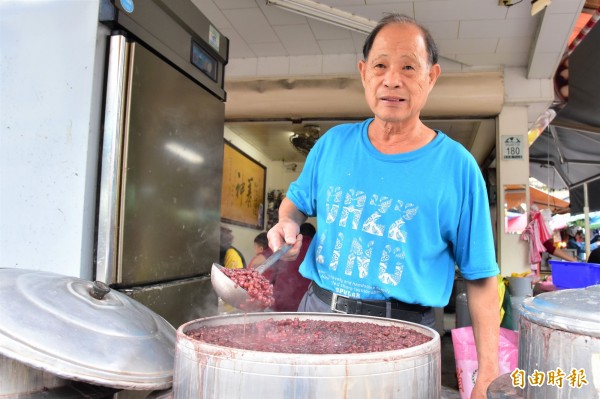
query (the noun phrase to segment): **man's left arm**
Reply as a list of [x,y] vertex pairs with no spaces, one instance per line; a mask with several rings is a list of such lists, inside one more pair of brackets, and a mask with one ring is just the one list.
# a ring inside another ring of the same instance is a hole
[[469,310],[472,322],[478,361],[478,368],[477,379],[471,395],[471,399],[485,399],[488,386],[499,375],[498,356],[498,349],[500,322],[500,308],[497,285],[498,281],[496,276],[474,280],[467,280],[466,285]]

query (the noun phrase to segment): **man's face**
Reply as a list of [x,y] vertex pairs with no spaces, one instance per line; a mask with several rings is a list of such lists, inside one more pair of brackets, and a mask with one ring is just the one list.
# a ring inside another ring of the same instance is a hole
[[377,119],[392,123],[418,119],[421,110],[425,105],[428,96],[440,73],[440,68],[438,64],[429,67],[425,40],[419,28],[411,24],[404,24],[394,23],[382,28],[376,37],[367,60],[360,60],[359,66],[366,99],[369,106]]

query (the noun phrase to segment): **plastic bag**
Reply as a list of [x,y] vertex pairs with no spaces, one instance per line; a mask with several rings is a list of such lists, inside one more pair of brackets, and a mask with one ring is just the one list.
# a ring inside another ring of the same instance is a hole
[[506,293],[506,285],[505,280],[500,274],[498,275],[497,276],[497,283],[498,291],[499,303],[501,304],[500,309],[500,319],[501,323],[504,318],[505,312],[506,310],[503,305]]
[[[453,343],[457,377],[459,392],[462,399],[469,399],[477,377],[478,366],[476,349],[472,327],[468,326],[451,330],[452,341]],[[498,355],[499,359],[499,367],[500,375],[512,372],[517,367],[518,359],[518,332],[500,327]]]

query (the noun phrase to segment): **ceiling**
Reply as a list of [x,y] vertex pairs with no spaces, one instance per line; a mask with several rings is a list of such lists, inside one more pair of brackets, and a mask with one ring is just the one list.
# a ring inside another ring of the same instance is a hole
[[[221,33],[230,39],[230,57],[226,71],[225,88],[228,96],[225,110],[227,127],[273,160],[301,162],[305,158],[289,144],[289,137],[307,124],[316,124],[325,132],[332,125],[345,121],[361,120],[371,115],[365,103],[356,65],[361,56],[362,46],[366,35],[266,4],[267,0],[192,0]],[[526,79],[551,79],[562,57],[570,35],[583,8],[598,6],[583,0],[553,0],[545,10],[532,17],[530,0],[502,0],[510,6],[500,5],[498,0],[319,0],[322,4],[375,21],[388,12],[400,12],[413,17],[430,30],[440,49],[442,74],[421,117],[430,127],[442,130],[467,147],[481,164],[493,153],[495,142],[495,117],[500,111],[505,100],[503,68],[522,68]],[[532,121],[544,109],[532,109]]]

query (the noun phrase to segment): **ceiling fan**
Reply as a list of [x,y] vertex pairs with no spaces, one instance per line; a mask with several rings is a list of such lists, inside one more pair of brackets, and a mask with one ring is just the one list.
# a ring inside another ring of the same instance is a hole
[[295,132],[290,138],[290,142],[295,149],[306,156],[319,138],[321,130],[319,126],[315,125],[305,125],[299,132]]

